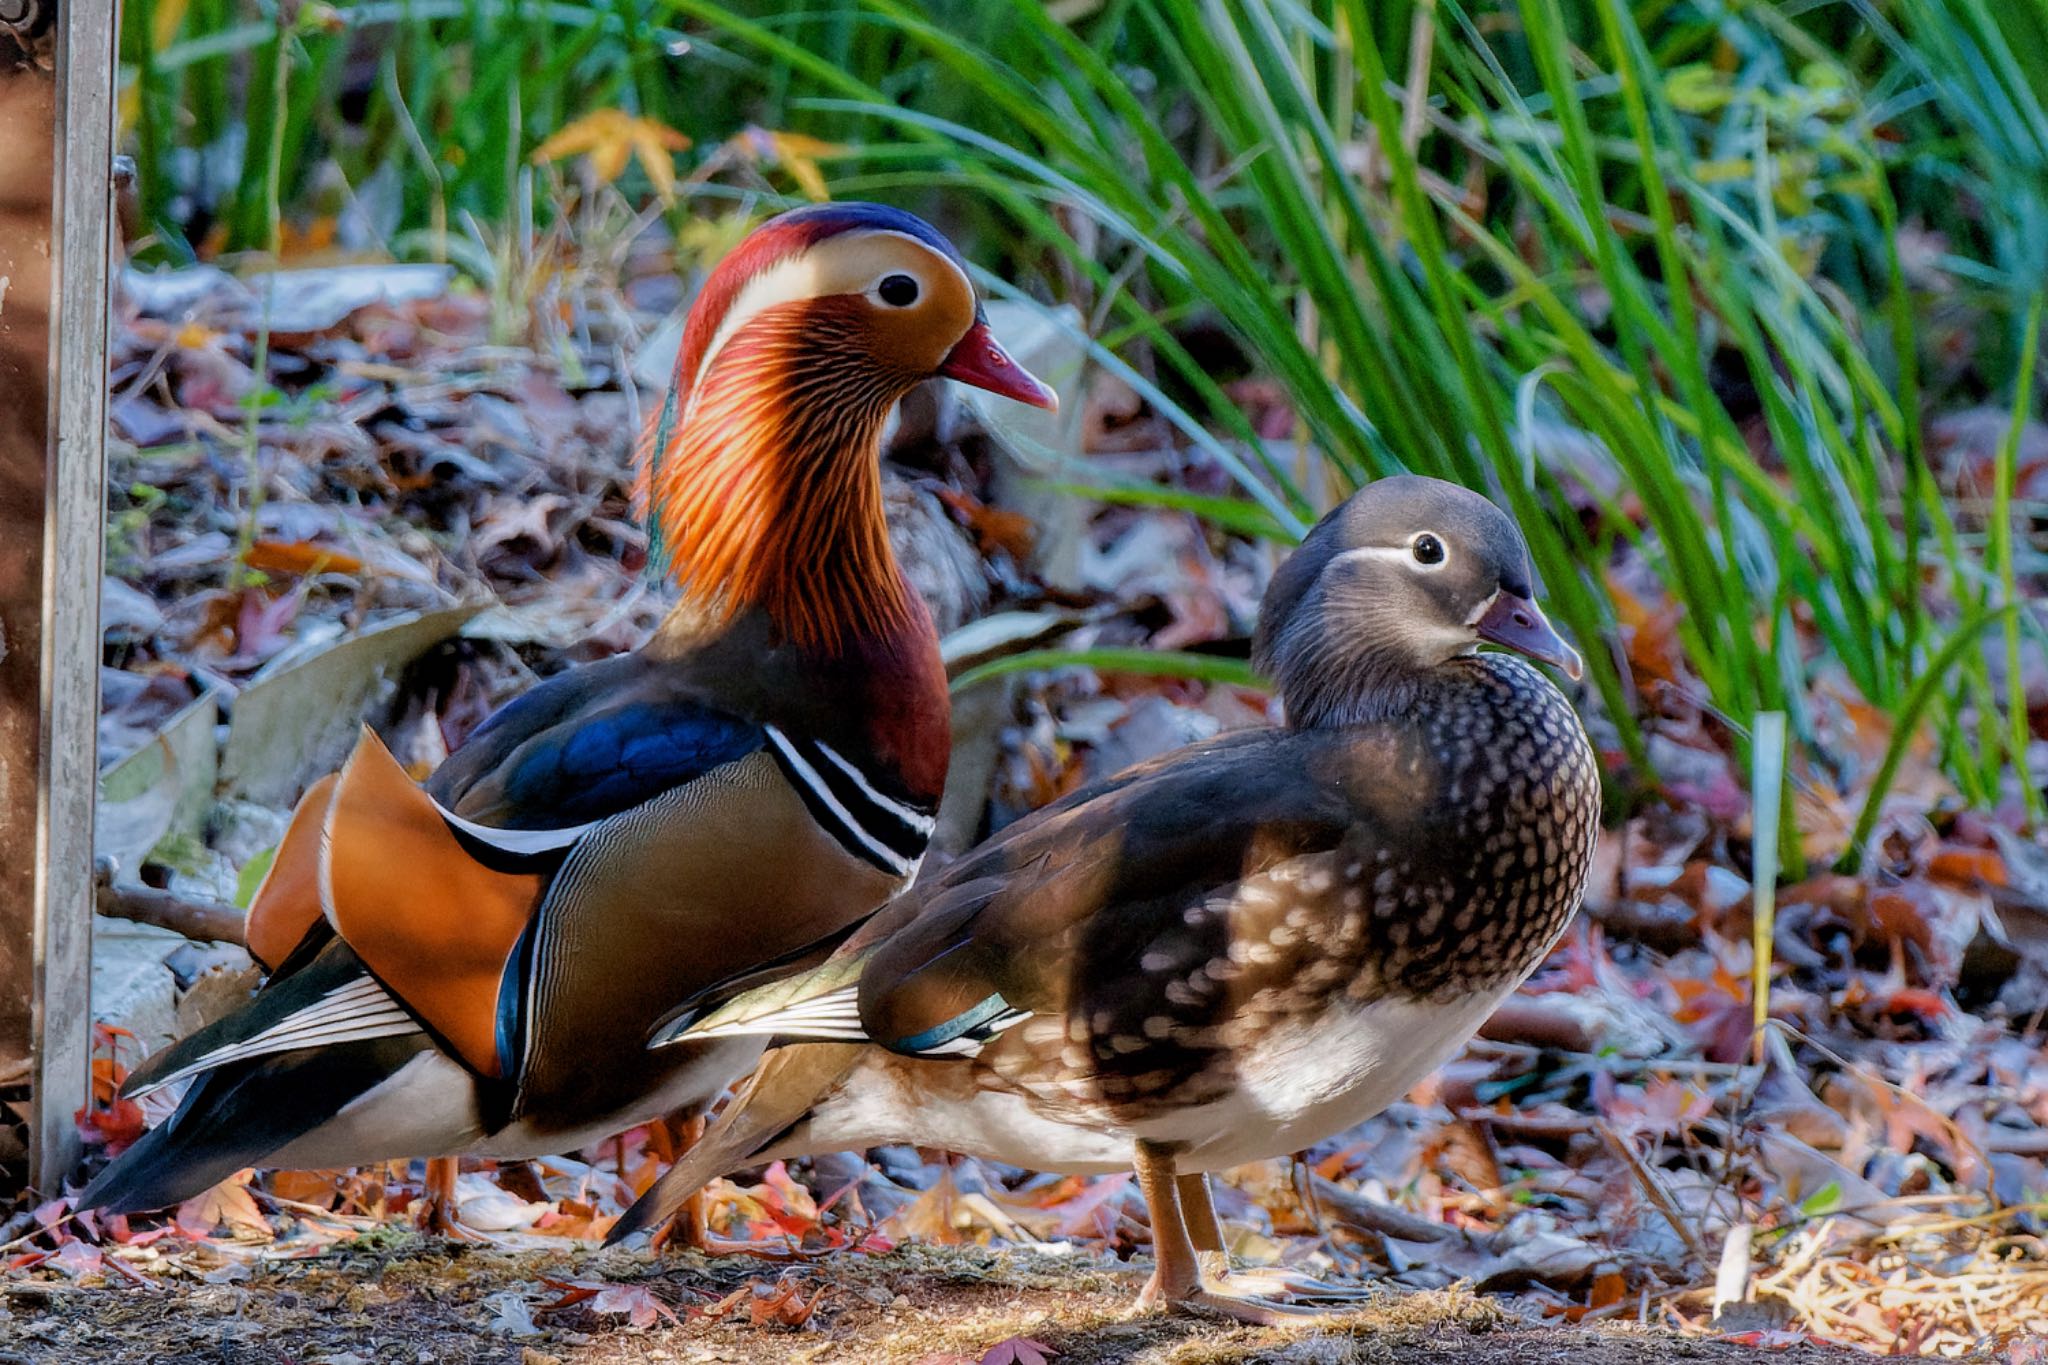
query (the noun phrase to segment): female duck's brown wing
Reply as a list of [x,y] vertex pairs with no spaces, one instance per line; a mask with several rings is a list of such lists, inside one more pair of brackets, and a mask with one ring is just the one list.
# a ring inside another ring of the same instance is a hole
[[[784,1042],[869,1043],[924,1057],[964,1057],[1002,1050],[1010,1026],[1034,1015],[1060,1015],[1090,989],[1141,1028],[1156,982],[1130,982],[1156,950],[1155,967],[1213,951],[1212,925],[1189,925],[1186,910],[1274,876],[1316,852],[1334,849],[1377,820],[1395,824],[1428,779],[1380,756],[1378,781],[1367,786],[1349,779],[1371,744],[1332,745],[1318,736],[1263,730],[1241,732],[1134,767],[1018,822],[880,910],[823,966],[706,992],[657,1030],[651,1046],[746,1034]],[[666,1220],[706,1178],[747,1162],[844,1076],[859,1056],[858,1047],[812,1045],[775,1051],[705,1139],[622,1218],[608,1240],[616,1241]]]
[[[1382,778],[1370,786],[1351,780],[1362,743],[1309,733],[1265,730],[1232,735],[1140,766],[1019,821],[885,908],[826,965],[790,980],[758,985],[736,996],[714,990],[655,1033],[654,1044],[748,1034],[795,1040],[871,1041],[913,1056],[972,1056],[993,1036],[1030,1014],[1066,1011],[1084,980],[1113,987],[1118,963],[1138,973],[1149,952],[1191,953],[1209,945],[1213,923],[1183,949],[1187,911],[1301,858],[1357,838],[1361,823],[1396,821],[1418,782],[1394,762],[1374,762]],[[1252,903],[1234,917],[1241,929],[1266,910]]]
[[[1064,1013],[1083,995],[1128,993],[1169,962],[1212,950],[1213,927],[1191,923],[1188,908],[1216,899],[1290,861],[1338,847],[1367,816],[1333,771],[1353,757],[1319,735],[1261,730],[1203,747],[1120,777],[1112,786],[1018,822],[919,896],[917,914],[868,953],[856,993],[861,1034],[891,1050],[913,1055],[972,1055],[1005,1028],[1034,1013]],[[1255,929],[1243,916],[1260,913],[1254,903],[1240,911],[1239,929]]]

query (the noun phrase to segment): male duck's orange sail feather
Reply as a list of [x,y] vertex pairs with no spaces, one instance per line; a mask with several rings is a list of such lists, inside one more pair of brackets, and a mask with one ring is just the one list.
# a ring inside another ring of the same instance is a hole
[[323,908],[335,929],[379,979],[474,1070],[495,1078],[501,1071],[496,1039],[499,995],[507,961],[539,902],[544,882],[540,874],[495,872],[466,851],[432,798],[408,776],[373,732],[365,729],[337,784],[327,815],[320,861]]
[[308,788],[295,808],[289,826],[249,907],[245,927],[245,942],[252,955],[268,971],[276,971],[322,916],[319,876],[320,846],[339,773],[324,775]]

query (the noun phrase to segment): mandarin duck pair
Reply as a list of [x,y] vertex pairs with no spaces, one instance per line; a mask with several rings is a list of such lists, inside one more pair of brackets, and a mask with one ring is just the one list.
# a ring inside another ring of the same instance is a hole
[[343,772],[309,793],[251,913],[251,948],[278,968],[251,1005],[152,1060],[131,1085],[199,1077],[175,1115],[108,1168],[80,1202],[118,1209],[164,1204],[250,1164],[329,1166],[435,1153],[525,1156],[569,1148],[713,1095],[777,1045],[710,1134],[618,1222],[612,1241],[667,1221],[710,1176],[777,1158],[911,1141],[1062,1173],[1135,1168],[1152,1216],[1156,1268],[1140,1302],[1263,1322],[1299,1310],[1232,1285],[1204,1173],[1302,1149],[1374,1115],[1447,1058],[1538,964],[1580,902],[1598,823],[1596,765],[1577,716],[1540,672],[1484,642],[1578,673],[1535,603],[1522,537],[1485,498],[1431,479],[1382,479],[1324,518],[1269,586],[1254,650],[1285,702],[1285,726],[1236,733],[1143,763],[1024,819],[906,894],[946,768],[946,695],[929,622],[889,558],[874,455],[883,415],[912,383],[938,372],[1032,403],[1051,399],[989,339],[955,254],[921,222],[881,210],[841,205],[784,216],[761,230],[710,281],[689,327],[649,493],[685,597],[645,651],[557,678],[501,711],[420,790],[368,736]]
[[655,1117],[707,1103],[754,1064],[763,1043],[749,1037],[649,1051],[649,1031],[679,1002],[732,975],[819,951],[908,883],[929,837],[949,758],[949,701],[932,620],[895,562],[884,519],[878,448],[891,407],[918,383],[939,375],[1047,409],[1056,399],[992,337],[962,258],[923,220],[879,205],[834,204],[789,211],[757,229],[708,279],[687,322],[673,389],[641,452],[644,497],[681,597],[645,648],[554,677],[496,712],[420,787],[367,730],[344,767],[305,794],[248,913],[247,943],[270,975],[247,1004],[153,1057],[128,1082],[131,1095],[193,1079],[177,1110],[105,1169],[79,1203],[115,1212],[161,1207],[198,1193],[247,1165],[324,1169],[421,1156],[526,1157],[573,1150]]
[[1284,727],[1240,731],[1142,763],[1020,820],[881,910],[822,965],[790,967],[693,1001],[656,1034],[657,1047],[751,1038],[781,1045],[695,1147],[614,1227],[613,1241],[660,1222],[709,1177],[769,1160],[903,1142],[946,1148],[1032,1169],[1080,1174],[1134,1168],[1151,1217],[1156,1268],[1139,1301],[1261,1323],[1310,1309],[1234,1288],[1203,1173],[1299,1151],[1374,1116],[1446,1060],[1540,963],[1580,903],[1598,830],[1599,792],[1594,754],[1571,706],[1542,674],[1512,654],[1476,652],[1486,642],[1578,674],[1579,662],[1533,604],[1527,551],[1513,523],[1485,498],[1443,482],[1402,476],[1374,483],[1324,518],[1274,577],[1264,601],[1254,652],[1285,704]]

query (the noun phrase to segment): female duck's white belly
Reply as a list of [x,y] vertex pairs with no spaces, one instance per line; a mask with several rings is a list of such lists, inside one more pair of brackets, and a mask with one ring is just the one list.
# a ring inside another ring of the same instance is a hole
[[870,1048],[860,1062],[785,1140],[760,1156],[762,1160],[903,1143],[941,1148],[1035,1170],[1088,1175],[1130,1168],[1130,1135],[1110,1129],[1093,1130],[1044,1117],[1017,1094],[976,1088],[964,1063],[907,1059]]
[[765,1156],[793,1156],[903,1142],[942,1147],[1030,1169],[1079,1174],[1129,1169],[1132,1141],[1141,1138],[1177,1145],[1181,1170],[1220,1170],[1301,1150],[1375,1116],[1452,1056],[1517,983],[1505,981],[1500,989],[1439,1003],[1393,998],[1338,1008],[1270,1033],[1237,1055],[1236,1084],[1221,1099],[1176,1109],[1132,1126],[1105,1119],[1100,1126],[1047,1117],[1016,1094],[963,1086],[968,1068],[957,1062],[909,1060],[873,1050],[794,1134]]
[[1183,1170],[1220,1170],[1305,1149],[1378,1115],[1454,1055],[1513,987],[1441,1003],[1395,998],[1333,1009],[1307,1022],[1282,1026],[1238,1054],[1238,1084],[1220,1100],[1144,1125],[1138,1136],[1187,1145],[1177,1163]]

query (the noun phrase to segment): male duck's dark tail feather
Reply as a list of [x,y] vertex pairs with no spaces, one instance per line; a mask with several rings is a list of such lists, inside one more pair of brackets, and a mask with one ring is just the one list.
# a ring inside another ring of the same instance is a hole
[[172,1116],[146,1133],[98,1174],[79,1198],[78,1209],[125,1213],[167,1208],[195,1196],[246,1167],[252,1166],[336,1116],[348,1103],[390,1077],[422,1043],[419,1034],[278,1053],[222,1067],[198,1076]]
[[754,1163],[754,1159],[771,1150],[854,1065],[864,1050],[864,1044],[799,1044],[771,1052],[748,1083],[731,1100],[709,1131],[622,1215],[606,1237],[606,1246],[615,1245],[639,1233],[652,1231],[670,1219],[696,1191],[715,1178]]

